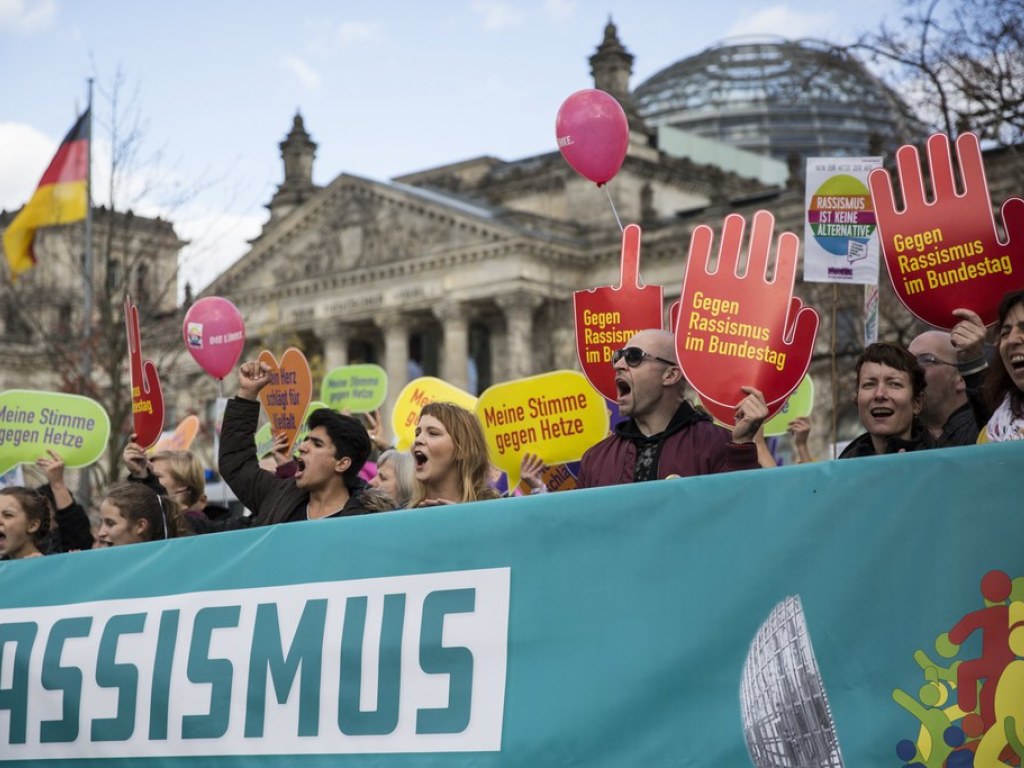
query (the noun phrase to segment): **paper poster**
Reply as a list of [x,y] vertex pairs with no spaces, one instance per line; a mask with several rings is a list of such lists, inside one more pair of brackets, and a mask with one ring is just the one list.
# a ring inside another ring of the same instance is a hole
[[806,172],[804,254],[804,281],[809,282],[824,282],[862,284],[878,284],[879,248],[874,207],[867,183],[868,172],[883,165],[880,157],[857,157],[807,158]]

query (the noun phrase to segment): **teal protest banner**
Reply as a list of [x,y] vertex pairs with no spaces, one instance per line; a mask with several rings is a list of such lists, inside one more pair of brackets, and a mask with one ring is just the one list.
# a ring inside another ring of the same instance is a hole
[[953,765],[972,754],[1011,754],[1019,745],[1023,701],[1024,527],[1016,488],[1024,443],[1006,443],[701,477],[287,525],[0,564],[0,755],[5,765],[126,766],[584,766]]

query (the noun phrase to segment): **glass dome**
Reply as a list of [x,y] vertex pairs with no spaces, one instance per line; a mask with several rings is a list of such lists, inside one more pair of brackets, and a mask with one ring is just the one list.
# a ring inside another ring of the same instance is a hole
[[922,127],[899,97],[852,56],[825,43],[810,40],[790,41],[779,38],[739,38],[724,42],[663,69],[638,86],[632,94],[638,110],[651,127],[666,125],[787,162],[793,156],[862,156],[891,151],[903,143],[921,139]]

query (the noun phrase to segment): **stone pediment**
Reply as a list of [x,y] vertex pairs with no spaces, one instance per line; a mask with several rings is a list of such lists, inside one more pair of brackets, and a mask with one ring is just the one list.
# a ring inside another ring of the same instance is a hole
[[254,241],[253,248],[203,293],[230,295],[280,286],[289,283],[408,262],[442,260],[446,254],[492,245],[522,235],[518,228],[499,219],[497,211],[445,193],[396,183],[386,184],[344,174]]

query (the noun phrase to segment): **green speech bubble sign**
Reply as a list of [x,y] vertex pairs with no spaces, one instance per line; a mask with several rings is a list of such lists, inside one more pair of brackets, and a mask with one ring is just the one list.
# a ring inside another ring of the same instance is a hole
[[772,418],[765,422],[764,433],[766,437],[780,436],[786,434],[790,423],[796,418],[810,416],[812,410],[814,398],[814,387],[812,379],[808,373],[801,381],[797,388],[789,397],[784,405]]
[[321,387],[321,400],[333,409],[353,413],[369,413],[380,407],[386,400],[388,385],[388,378],[384,369],[374,364],[360,364],[336,367],[324,376]]
[[[263,426],[258,429],[255,435],[257,457],[261,460],[271,454],[273,446],[273,438],[270,423],[266,422]],[[324,402],[314,401],[308,407],[293,445],[293,451],[305,438],[309,430],[306,422],[313,411],[323,408],[330,408]]]
[[26,390],[8,390],[0,393],[0,475],[20,463],[31,463],[46,454],[48,448],[59,454],[68,468],[84,467],[93,463],[105,452],[110,434],[110,422],[108,414],[96,401],[82,396],[62,393]]

